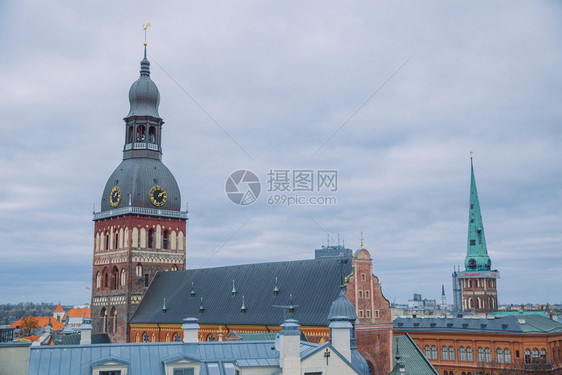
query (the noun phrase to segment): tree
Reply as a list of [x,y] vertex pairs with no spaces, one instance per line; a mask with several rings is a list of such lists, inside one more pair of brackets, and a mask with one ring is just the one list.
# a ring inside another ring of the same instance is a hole
[[21,329],[20,333],[22,337],[29,336],[31,336],[34,331],[32,330],[40,328],[39,323],[36,317],[30,316],[23,316],[21,320]]

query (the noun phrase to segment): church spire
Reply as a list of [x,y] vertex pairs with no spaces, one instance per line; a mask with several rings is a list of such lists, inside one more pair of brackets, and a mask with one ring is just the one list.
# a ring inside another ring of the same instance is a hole
[[468,228],[467,249],[467,255],[465,259],[465,268],[468,270],[490,270],[491,262],[487,252],[486,242],[485,237],[477,189],[474,174],[473,161],[471,156],[471,180],[470,195],[469,218]]

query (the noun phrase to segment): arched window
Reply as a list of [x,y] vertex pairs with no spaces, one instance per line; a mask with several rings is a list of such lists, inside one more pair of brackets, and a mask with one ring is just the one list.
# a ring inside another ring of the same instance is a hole
[[444,375],[449,375],[449,372],[448,371],[444,371]]
[[462,375],[466,375],[466,372],[462,372]]
[[99,271],[98,271],[96,275],[96,288],[100,289],[101,287],[101,275]]
[[451,346],[449,348],[449,360],[454,361],[455,359],[455,353],[454,348],[455,347]]
[[538,351],[535,347],[532,352],[532,362],[534,363],[538,363],[539,361],[539,356]]
[[174,333],[173,337],[173,341],[176,342],[180,342],[180,334],[178,333]]
[[114,249],[118,249],[119,247],[119,234],[116,230],[114,236]]
[[163,234],[162,249],[167,249],[168,247],[168,231],[166,230],[164,230]]
[[474,308],[473,299],[474,298],[469,298],[469,307],[470,309]]
[[473,351],[471,347],[467,347],[467,361],[473,361]]
[[496,352],[497,356],[497,362],[499,363],[503,363],[504,358],[502,349],[501,348],[497,348]]
[[103,277],[102,275],[103,281],[103,289],[108,289],[109,287],[109,272],[106,266],[103,270]]
[[142,336],[143,338],[143,342],[149,342],[149,336],[147,332],[144,332]]
[[460,361],[466,361],[466,354],[465,349],[462,345],[459,349],[459,356]]
[[125,268],[122,268],[121,271],[120,285],[123,286],[127,285],[126,284],[126,273]]
[[171,269],[173,271],[177,271],[178,269],[177,265],[175,264],[174,263]]
[[143,275],[143,268],[140,262],[136,266],[135,271],[135,275],[138,277],[142,277]]
[[149,129],[149,142],[152,143],[156,143],[156,133],[155,128],[154,126],[150,126]]
[[105,250],[109,250],[110,248],[110,237],[109,232],[106,232],[105,237]]
[[437,348],[434,344],[431,349],[432,354],[431,358],[433,359],[437,359]]
[[531,362],[531,353],[529,349],[526,349],[525,352],[525,362],[526,364],[530,364]]
[[215,338],[213,334],[212,333],[207,336],[207,340],[205,341],[214,342],[215,340]]
[[511,363],[511,355],[510,350],[506,348],[504,351],[504,355],[505,363]]
[[488,346],[485,350],[485,361],[487,362],[491,362],[491,350]]
[[109,333],[116,333],[116,326],[117,314],[115,306],[113,306],[110,312]]
[[111,285],[110,289],[113,290],[117,289],[118,288],[119,276],[119,272],[116,266],[115,265],[112,269],[111,278]]
[[431,359],[431,350],[429,345],[426,345],[425,348],[425,355],[428,360]]
[[145,140],[145,127],[144,125],[140,125],[138,126],[137,127],[136,142],[144,142]]
[[541,349],[540,354],[540,360],[542,364],[546,363],[546,351],[545,349]]
[[478,362],[484,362],[484,352],[483,348],[479,347],[478,350]]
[[446,346],[443,346],[442,349],[442,360],[448,360],[448,350]]
[[128,126],[127,135],[127,143],[132,143],[133,141],[133,128],[132,126]]
[[104,306],[101,310],[100,315],[100,320],[102,324],[101,325],[100,330],[101,328],[101,333],[106,333],[107,325],[107,311],[105,307]]
[[154,243],[154,231],[155,230],[151,229],[148,232],[148,247],[150,248],[154,248],[156,247]]

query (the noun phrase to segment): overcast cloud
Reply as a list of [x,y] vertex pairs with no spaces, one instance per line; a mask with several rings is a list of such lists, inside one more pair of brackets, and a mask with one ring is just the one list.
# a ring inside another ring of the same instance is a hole
[[[448,2],[240,1],[232,2],[64,1],[4,1],[0,3],[1,38],[0,47],[0,140],[0,263],[2,267],[0,303],[27,301],[73,303],[89,302],[93,243],[92,202],[99,209],[102,191],[110,174],[121,161],[129,87],[138,77],[143,41],[142,23],[150,22],[148,51],[153,79],[161,92],[160,115],[164,118],[163,161],[176,176],[184,202],[189,201],[187,261],[189,268],[314,257],[314,249],[326,244],[326,232],[355,251],[362,231],[375,268],[390,301],[404,302],[415,293],[438,299],[443,283],[450,303],[452,266],[462,265],[466,252],[470,166],[469,154],[472,150],[489,254],[501,275],[498,290],[500,303],[560,303],[562,299],[562,162],[562,74],[562,6],[555,1]],[[337,169],[338,177],[337,205],[294,207],[268,205],[267,172],[271,169],[306,169]],[[250,168],[262,181],[262,196],[252,206],[235,206],[225,196],[224,185],[230,172]],[[212,117],[203,112],[181,89],[189,93]],[[226,136],[214,118],[243,149]]]

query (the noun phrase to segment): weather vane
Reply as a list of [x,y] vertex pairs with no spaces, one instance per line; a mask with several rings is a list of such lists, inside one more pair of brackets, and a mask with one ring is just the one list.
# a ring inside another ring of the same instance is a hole
[[363,232],[361,232],[360,243],[360,247],[363,248],[364,244]]
[[147,28],[151,26],[151,24],[149,23],[145,23],[147,24],[143,24],[142,27],[144,31],[145,35],[144,45],[146,46],[147,44],[147,37],[146,39],[147,33]]

